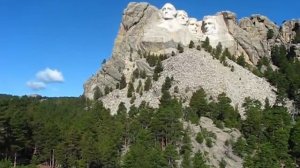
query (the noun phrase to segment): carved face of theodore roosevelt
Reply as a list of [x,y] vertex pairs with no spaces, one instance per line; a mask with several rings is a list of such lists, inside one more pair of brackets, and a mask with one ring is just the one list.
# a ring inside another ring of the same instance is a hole
[[179,23],[183,25],[187,25],[188,19],[189,21],[188,14],[183,10],[178,10],[177,13],[176,18]]
[[170,3],[166,3],[162,8],[161,10],[162,14],[162,17],[167,20],[170,19],[174,19],[176,15],[177,12],[175,7],[171,4]]

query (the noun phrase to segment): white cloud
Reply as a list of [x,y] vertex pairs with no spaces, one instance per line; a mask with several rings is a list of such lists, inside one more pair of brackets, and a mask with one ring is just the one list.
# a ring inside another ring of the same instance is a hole
[[42,82],[47,83],[63,82],[64,80],[64,78],[62,72],[59,71],[55,69],[46,68],[45,70],[39,71],[36,75],[37,79]]
[[26,84],[28,87],[34,90],[41,90],[46,88],[46,84],[43,82],[32,81],[28,81]]

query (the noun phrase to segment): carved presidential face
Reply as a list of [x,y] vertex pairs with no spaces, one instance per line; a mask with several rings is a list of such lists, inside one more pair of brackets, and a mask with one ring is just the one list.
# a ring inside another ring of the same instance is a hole
[[162,8],[161,10],[162,14],[162,17],[167,20],[170,19],[174,19],[176,15],[177,12],[175,7],[171,4],[170,3],[166,3]]
[[191,33],[196,34],[197,32],[197,25],[198,27],[197,23],[197,19],[193,18],[190,18],[188,22],[188,28]]
[[210,17],[204,18],[204,22],[203,20],[205,34],[215,34],[217,30],[216,27],[216,18]]
[[202,30],[201,29],[203,22],[204,21],[197,21],[196,25],[197,23],[197,34],[202,34]]
[[185,25],[187,25],[188,21],[189,20],[188,15],[185,11],[181,10],[178,10],[177,13],[176,18],[180,24]]

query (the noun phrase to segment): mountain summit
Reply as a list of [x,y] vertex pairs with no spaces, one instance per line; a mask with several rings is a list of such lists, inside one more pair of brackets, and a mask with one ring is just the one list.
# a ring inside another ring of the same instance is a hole
[[[236,14],[228,11],[223,11],[211,16],[204,16],[202,20],[189,17],[187,12],[175,8],[172,4],[168,3],[159,9],[147,3],[130,3],[124,11],[119,32],[116,39],[111,59],[102,65],[101,69],[84,84],[84,96],[90,99],[94,98],[97,89],[101,96],[95,96],[104,102],[104,106],[111,109],[114,114],[122,101],[128,109],[133,104],[137,106],[143,101],[147,102],[153,107],[158,107],[161,87],[166,76],[174,78],[173,89],[177,88],[173,95],[185,101],[189,99],[194,91],[201,87],[213,98],[224,92],[232,99],[232,104],[240,108],[245,98],[250,97],[263,102],[268,99],[272,105],[276,100],[276,88],[271,86],[265,79],[254,73],[255,67],[262,58],[271,59],[271,47],[283,45],[288,48],[292,47],[295,54],[299,56],[300,44],[291,44],[299,30],[300,20],[285,21],[280,28],[266,17],[261,15],[254,15],[237,21]],[[145,89],[146,77],[152,78],[159,73],[159,77],[151,83],[151,89]],[[133,99],[128,98],[127,93],[129,85],[140,92],[135,94]],[[155,72],[155,57],[160,60],[164,70],[160,72]],[[125,80],[125,86],[120,88],[120,84]],[[239,58],[246,63],[237,63]],[[277,66],[270,66],[274,71]],[[227,52],[221,55],[222,50]],[[177,48],[182,48],[183,52]],[[263,71],[267,68],[263,66]]]

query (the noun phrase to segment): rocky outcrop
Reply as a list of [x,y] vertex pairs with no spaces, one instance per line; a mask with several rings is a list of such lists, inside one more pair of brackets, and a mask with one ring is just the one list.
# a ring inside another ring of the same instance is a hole
[[[239,130],[226,128],[222,129],[217,128],[211,119],[205,117],[201,117],[200,120],[199,125],[197,125],[189,123],[184,122],[184,126],[189,132],[191,137],[192,147],[193,153],[198,153],[196,152],[201,151],[201,153],[205,153],[204,157],[205,157],[208,163],[206,163],[212,167],[219,167],[219,164],[223,158],[227,164],[227,167],[238,168],[244,167],[242,165],[243,161],[240,157],[236,156],[233,152],[231,144],[227,142],[235,142],[241,135],[242,134],[238,131]],[[196,140],[197,134],[200,132],[204,133],[203,132],[204,130],[212,133],[216,135],[216,137],[211,139],[213,139],[213,143],[214,145],[210,148],[206,146],[205,141],[201,144],[199,144]]]
[[129,79],[130,74],[132,67],[128,67],[128,62],[131,62],[130,59],[135,59],[139,57],[136,51],[140,48],[136,45],[140,43],[143,32],[143,27],[147,24],[151,24],[152,17],[156,17],[152,14],[158,13],[156,8],[152,6],[147,3],[130,3],[126,9],[124,10],[122,22],[120,26],[119,32],[116,39],[111,59],[94,75],[84,84],[84,94],[87,98],[92,99],[93,97],[95,87],[98,86],[104,94],[104,89],[106,86],[114,89],[119,82],[121,78],[122,74],[127,74],[127,79]]
[[[243,53],[248,63],[254,65],[264,56],[270,57],[270,51],[272,46],[282,44],[288,46],[298,30],[295,30],[299,21],[288,21],[284,23],[281,29],[266,17],[261,15],[253,15],[250,17],[241,19],[238,23],[235,13],[227,11],[220,12],[212,16],[205,16],[202,22],[194,18],[187,19],[187,13],[181,11],[182,19],[167,12],[163,12],[155,7],[147,3],[130,3],[124,11],[119,31],[116,39],[111,58],[108,62],[103,65],[101,69],[86,82],[84,86],[84,96],[93,99],[94,89],[97,85],[104,93],[104,88],[108,87],[114,90],[120,81],[122,75],[125,75],[127,82],[131,79],[132,72],[137,68],[141,71],[145,71],[148,76],[153,75],[153,68],[150,67],[145,60],[140,58],[140,53],[150,53],[171,55],[172,51],[176,53],[178,44],[187,46],[191,40],[197,45],[207,37],[209,37],[213,48],[220,42],[224,48],[229,48],[230,52],[237,57]],[[222,64],[216,64],[212,61],[205,60],[198,58],[197,53],[189,52],[192,55],[179,56],[175,62],[173,58],[164,63],[168,67],[173,65],[173,71],[169,70],[164,71],[164,74],[178,76],[178,83],[184,83],[181,88],[188,87],[204,87],[211,95],[215,96],[221,92],[225,92],[230,96],[234,103],[240,105],[244,98],[249,95],[262,101],[267,97],[273,97],[270,99],[275,99],[272,89],[267,82],[260,78],[256,77],[247,70],[238,67],[235,71],[244,71],[237,75],[230,73],[226,76],[228,68],[224,69]],[[192,81],[193,75],[197,75],[194,70],[198,66],[203,64],[203,62],[207,61],[212,65],[204,69],[198,68],[199,74],[202,74],[194,85],[190,86],[186,81]],[[158,98],[160,94],[154,90],[153,95],[144,96],[146,100],[155,99],[152,101],[153,107],[157,106]],[[185,65],[193,71],[189,76],[182,75],[182,72],[189,70],[180,66]],[[293,44],[296,55],[299,56],[299,45]],[[111,93],[118,97],[122,97],[120,91],[117,90]],[[192,66],[184,63],[185,59],[194,59],[194,62],[189,62]],[[170,7],[171,13],[176,13],[175,7],[168,3]],[[109,104],[112,99],[104,97],[101,99]],[[268,31],[273,30],[273,36],[268,38]],[[118,100],[113,103],[113,109],[117,107]],[[189,95],[186,93],[182,93],[183,97]],[[256,93],[252,94],[243,93],[245,92]],[[264,92],[260,94],[260,88]],[[202,55],[210,55],[206,53]],[[157,84],[160,86],[161,82]]]
[[275,35],[278,35],[278,29],[275,24],[271,22],[268,18],[260,15],[254,15],[249,18],[245,18],[241,19],[239,23],[237,23],[235,14],[227,11],[228,12],[221,12],[226,22],[228,28],[233,37],[238,44],[237,49],[240,53],[244,53],[253,64],[257,64],[259,59],[265,56],[270,57],[270,52],[271,48],[268,42],[267,37],[267,33],[269,29],[273,30]]
[[299,31],[300,31],[300,19],[298,20],[293,20],[285,21],[282,25],[280,31],[281,29],[281,34],[282,38],[285,43],[291,43],[294,39],[296,35],[296,32]]
[[[220,61],[215,59],[208,53],[204,51],[199,51],[195,49],[191,49],[185,48],[185,52],[169,58],[163,62],[164,69],[158,81],[154,83],[151,90],[147,92],[144,92],[142,96],[136,93],[136,99],[133,104],[137,106],[143,101],[148,102],[150,106],[155,108],[158,107],[161,94],[161,87],[164,82],[166,76],[175,78],[172,84],[171,92],[173,95],[185,101],[184,105],[188,105],[189,100],[194,92],[201,87],[206,91],[206,93],[216,99],[218,95],[224,92],[232,101],[232,105],[238,107],[243,116],[243,112],[242,105],[246,97],[250,97],[259,101],[264,102],[267,97],[272,105],[276,99],[275,88],[270,85],[265,79],[257,77],[251,72],[231,61],[227,60],[230,65],[234,66],[234,70],[232,73],[231,68],[223,66]],[[102,98],[105,107],[111,109],[112,113],[116,113],[119,104],[123,101],[128,109],[132,105],[127,97],[127,88],[120,90],[116,90]],[[178,87],[178,93],[173,93],[174,87]],[[138,84],[138,80],[135,81],[135,89]],[[143,84],[145,82],[141,79]]]

